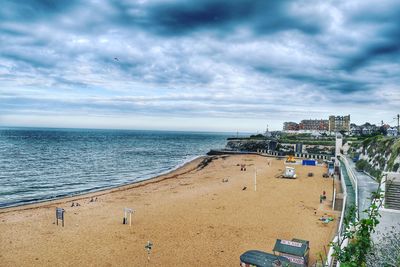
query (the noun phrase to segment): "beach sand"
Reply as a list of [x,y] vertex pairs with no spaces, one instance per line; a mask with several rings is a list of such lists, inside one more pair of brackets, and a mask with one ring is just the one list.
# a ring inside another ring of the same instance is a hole
[[[336,231],[339,213],[331,211],[332,179],[322,178],[322,174],[327,171],[325,167],[295,165],[298,179],[279,179],[274,176],[281,174],[285,166],[284,161],[255,155],[216,156],[213,161],[203,168],[197,168],[204,158],[198,159],[169,174],[145,182],[87,195],[38,204],[0,210],[0,266],[239,266],[239,256],[247,250],[256,249],[271,252],[277,238],[284,239],[300,238],[311,241],[310,264],[314,263],[319,253],[324,251]],[[65,208],[65,228],[55,224],[55,207]],[[122,224],[123,207],[133,208],[132,226]],[[327,225],[317,219],[325,214],[332,216],[336,219]],[[153,244],[149,262],[145,244],[150,240]],[[327,200],[320,204],[319,196],[324,189],[327,193]],[[254,191],[254,172],[257,168],[257,191]],[[240,171],[238,164],[246,164],[247,171]],[[71,207],[72,202],[80,203],[80,207]],[[308,172],[314,172],[314,177],[307,177]],[[93,196],[97,196],[97,201],[89,202]]]

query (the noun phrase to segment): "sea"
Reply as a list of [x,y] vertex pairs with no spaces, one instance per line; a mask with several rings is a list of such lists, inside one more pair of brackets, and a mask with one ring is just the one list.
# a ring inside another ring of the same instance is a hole
[[131,130],[64,129],[42,128],[4,128],[0,129],[0,208],[38,202],[96,191],[145,180],[173,170],[197,157],[205,155],[210,149],[223,148],[226,143],[226,138],[234,135],[230,133],[186,132]]

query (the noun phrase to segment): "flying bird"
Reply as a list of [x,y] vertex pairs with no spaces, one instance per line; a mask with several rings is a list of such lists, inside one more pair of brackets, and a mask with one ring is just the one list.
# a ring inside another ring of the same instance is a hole
[[115,56],[114,60],[118,61],[120,60],[116,57]]

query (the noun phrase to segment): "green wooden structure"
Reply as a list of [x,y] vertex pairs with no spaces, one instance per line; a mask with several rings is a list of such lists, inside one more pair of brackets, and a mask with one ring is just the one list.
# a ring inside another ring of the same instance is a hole
[[309,241],[299,239],[285,240],[277,239],[274,247],[273,252],[278,254],[280,256],[286,257],[290,262],[292,266],[297,266],[301,267],[308,266],[309,254]]
[[241,255],[240,258],[240,265],[243,267],[264,267],[293,266],[287,258],[282,256],[279,256],[261,251],[255,250],[249,250]]

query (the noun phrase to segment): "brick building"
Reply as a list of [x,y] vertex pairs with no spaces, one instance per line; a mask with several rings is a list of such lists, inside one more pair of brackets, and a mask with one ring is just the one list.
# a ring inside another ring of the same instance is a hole
[[321,120],[315,119],[311,119],[307,120],[302,120],[299,125],[299,129],[301,130],[314,131],[327,131],[329,127],[328,124],[328,120],[319,119]]

